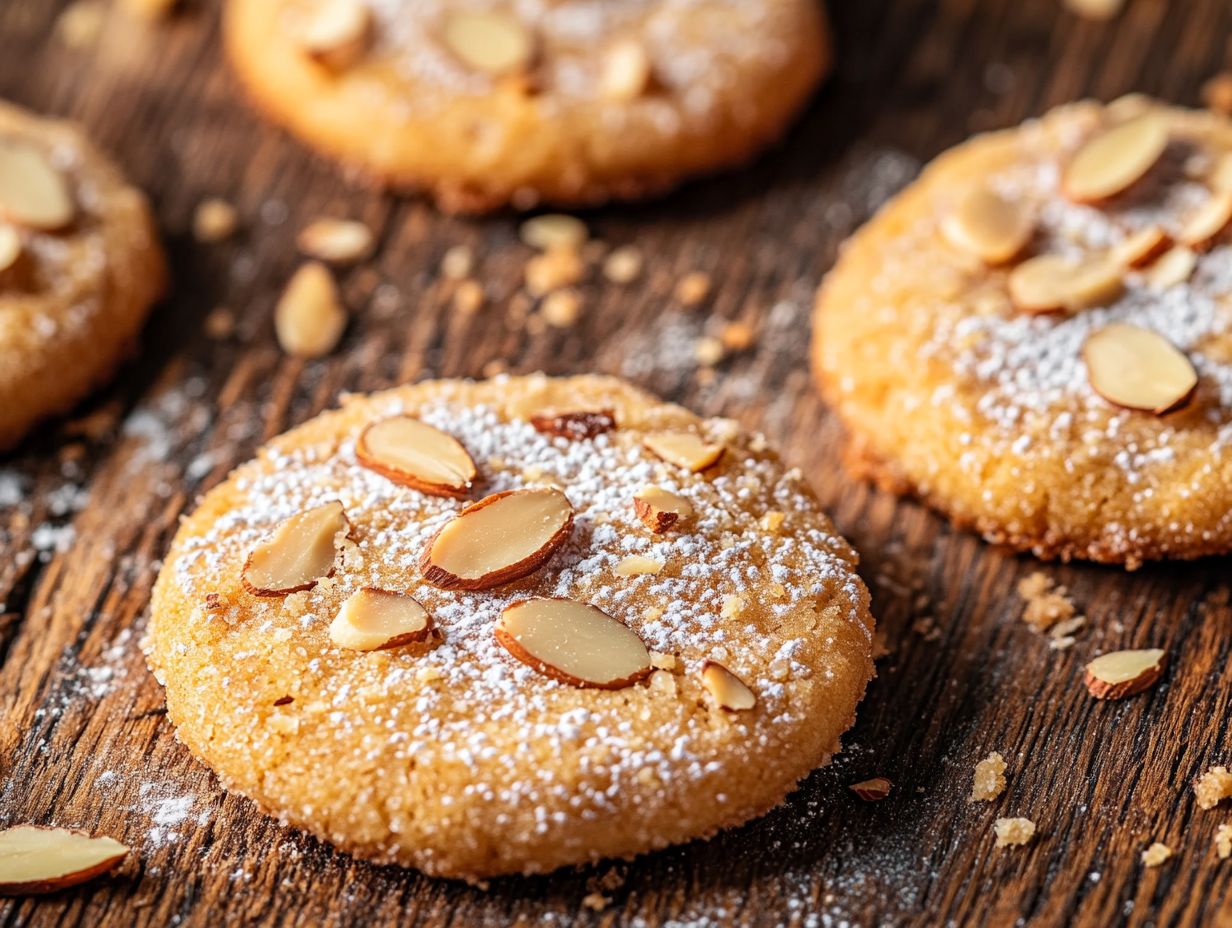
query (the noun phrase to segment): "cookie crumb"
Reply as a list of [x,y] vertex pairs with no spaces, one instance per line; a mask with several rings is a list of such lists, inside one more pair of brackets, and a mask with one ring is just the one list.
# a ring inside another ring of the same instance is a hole
[[238,226],[238,212],[232,204],[220,198],[210,198],[199,203],[194,212],[192,222],[193,236],[199,243],[216,243],[224,241],[234,234]]
[[235,319],[231,310],[225,307],[217,307],[205,318],[204,329],[207,337],[217,340],[228,338],[235,332]]
[[717,338],[705,336],[698,339],[694,345],[694,357],[698,364],[707,367],[713,367],[722,361],[725,352],[723,343]]
[[640,250],[634,246],[626,245],[617,248],[608,255],[603,264],[602,271],[605,278],[612,283],[623,284],[629,284],[640,275],[643,264],[643,258]]
[[1019,846],[1024,845],[1031,841],[1035,834],[1036,828],[1034,822],[1027,818],[1017,817],[1015,818],[998,818],[994,823],[994,831],[996,836],[995,847]]
[[483,305],[486,299],[482,285],[474,280],[462,280],[456,289],[453,298],[454,307],[457,312],[467,315],[477,312]]
[[580,316],[581,304],[580,298],[575,291],[566,289],[549,293],[545,298],[540,310],[541,315],[547,324],[556,328],[569,328],[576,324]]
[[711,287],[711,277],[704,272],[696,271],[687,274],[679,280],[675,292],[676,300],[685,307],[693,307],[701,303],[709,295]]
[[583,263],[576,249],[564,247],[554,247],[531,258],[525,266],[524,275],[527,290],[534,296],[539,297],[559,289],[573,285],[582,278],[584,271]]
[[598,912],[603,911],[610,904],[610,899],[598,892],[593,892],[582,898],[582,905],[586,908]]
[[1217,857],[1222,860],[1227,859],[1232,855],[1232,825],[1225,823],[1221,823],[1217,828],[1214,840],[1215,844]]
[[1157,867],[1173,856],[1173,851],[1166,845],[1160,842],[1153,842],[1141,855],[1141,859],[1143,864],[1148,867]]
[[458,245],[449,248],[443,255],[440,265],[440,272],[446,279],[461,280],[469,276],[474,266],[474,254],[468,246]]
[[974,770],[972,790],[967,802],[991,801],[1001,795],[1006,788],[1007,782],[1004,774],[1007,766],[1003,756],[998,752],[993,751],[985,759],[978,762]]
[[754,344],[754,332],[751,326],[742,322],[733,322],[725,325],[721,331],[719,336],[724,348],[732,352],[744,351]]
[[[1066,587],[1057,584],[1042,572],[1035,572],[1020,581],[1017,587],[1018,594],[1027,604],[1022,618],[1039,632],[1046,632],[1060,623],[1065,623],[1077,617],[1077,610],[1070,598]],[[1065,637],[1070,632],[1063,632],[1056,637]]]
[[1196,800],[1198,807],[1202,809],[1210,809],[1215,807],[1224,799],[1232,795],[1232,773],[1224,766],[1216,766],[1209,769],[1196,779],[1193,786]]

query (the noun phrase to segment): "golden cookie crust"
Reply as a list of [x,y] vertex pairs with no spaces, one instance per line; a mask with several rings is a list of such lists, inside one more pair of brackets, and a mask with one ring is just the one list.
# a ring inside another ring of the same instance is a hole
[[13,140],[37,147],[65,178],[76,205],[76,218],[64,229],[50,232],[18,227],[23,242],[20,275],[0,274],[0,450],[11,447],[38,421],[69,409],[82,397],[109,377],[131,348],[149,310],[166,288],[165,262],[147,201],[73,124],[43,118],[0,101],[0,141]]
[[[451,11],[511,8],[513,4],[448,0],[371,0],[373,42],[361,61],[334,72],[305,55],[300,38],[310,0],[228,0],[223,31],[229,58],[253,100],[270,118],[332,158],[392,186],[427,191],[448,211],[485,211],[511,204],[520,210],[541,203],[578,206],[658,194],[688,177],[742,164],[781,137],[830,64],[829,38],[821,6],[813,0],[614,0],[606,3],[572,0],[551,3],[526,24],[535,35],[536,55],[529,74],[491,77],[464,65],[442,40],[442,24]],[[597,88],[605,49],[619,40],[632,40],[648,52],[655,76],[648,90],[630,101],[603,99]]]
[[[1105,106],[1090,101],[1068,105],[1012,130],[979,136],[941,156],[850,240],[818,293],[812,354],[819,385],[850,433],[849,458],[855,470],[898,492],[911,492],[989,540],[1047,558],[1077,558],[1135,566],[1148,559],[1197,557],[1232,550],[1232,317],[1232,252],[1225,234],[1199,258],[1190,280],[1160,288],[1149,282],[1150,268],[1125,270],[1123,292],[1105,305],[1068,314],[1027,316],[1012,307],[1006,281],[1015,262],[992,268],[945,241],[940,227],[964,192],[981,183],[1034,213],[1038,226],[1024,255],[1050,253],[1079,256],[1107,254],[1134,231],[1157,224],[1173,232],[1217,189],[1220,158],[1232,150],[1232,128],[1226,119],[1130,97]],[[1095,393],[1081,355],[1088,335],[1115,321],[1156,330],[1188,355],[1199,375],[1197,395],[1185,409],[1163,416],[1117,408]],[[1160,161],[1129,190],[1097,206],[1071,203],[1060,191],[1062,168],[1081,144],[1105,128],[1150,110],[1161,112],[1168,122],[1170,143]]]
[[[147,646],[150,665],[165,688],[169,716],[189,749],[262,809],[362,857],[465,879],[544,871],[612,856],[626,857],[718,831],[766,812],[836,751],[873,671],[868,593],[855,572],[856,554],[834,531],[804,482],[729,420],[703,420],[612,378],[531,376],[478,382],[434,381],[344,400],[343,405],[279,437],[208,494],[182,525],[156,584]],[[417,558],[430,536],[468,501],[429,496],[394,483],[355,462],[354,442],[369,422],[400,412],[415,415],[459,438],[478,464],[483,482],[474,498],[514,487],[557,482],[577,509],[572,536],[540,570],[503,588],[475,593],[441,591],[423,582]],[[492,627],[505,605],[534,594],[590,601],[631,626],[653,650],[677,655],[678,666],[622,690],[581,689],[555,681],[519,663],[495,641]],[[285,599],[249,595],[240,584],[246,554],[281,518],[332,498],[343,502],[356,544],[343,553],[333,578]],[[440,644],[362,653],[333,647],[326,630],[342,601],[360,585],[410,592],[433,614]],[[727,445],[721,464],[699,476],[660,461],[640,445],[645,431],[663,428],[699,428]],[[698,513],[692,527],[653,536],[633,514],[632,494],[651,481],[688,497]],[[612,408],[619,427],[598,438],[573,442],[540,434],[527,421],[536,410]],[[715,706],[698,676],[706,658],[723,662],[758,694],[754,710],[733,713]],[[659,575],[617,576],[612,568],[630,554],[652,555],[665,563]]]

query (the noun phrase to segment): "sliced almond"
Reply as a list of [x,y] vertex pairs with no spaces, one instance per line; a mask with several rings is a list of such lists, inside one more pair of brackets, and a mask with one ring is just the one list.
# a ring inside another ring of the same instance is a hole
[[599,82],[599,94],[608,101],[629,102],[643,95],[651,85],[652,67],[649,55],[642,44],[632,39],[622,39],[611,44],[603,53]]
[[293,275],[275,308],[275,329],[280,346],[289,354],[303,358],[317,358],[329,353],[337,344],[346,325],[347,315],[341,304],[335,280],[326,266],[318,262],[307,262]]
[[314,60],[331,71],[340,72],[350,68],[364,57],[373,38],[374,22],[372,11],[362,0],[318,0],[316,7],[304,25],[299,37],[302,49]]
[[892,782],[881,776],[850,785],[849,788],[861,799],[867,801],[876,801],[884,799],[888,796],[892,788]]
[[1111,252],[1112,260],[1124,267],[1141,267],[1149,264],[1166,252],[1171,244],[1171,238],[1163,228],[1157,225],[1151,225],[1136,231],[1114,246]]
[[524,221],[519,228],[519,236],[524,244],[537,250],[546,251],[556,248],[578,249],[586,242],[589,234],[585,223],[573,216],[555,213],[538,215]]
[[1036,256],[1021,263],[1012,270],[1008,279],[1009,294],[1014,305],[1019,311],[1034,314],[1054,312],[1061,310],[1075,311],[1110,302],[1119,295],[1123,287],[1122,269],[1113,261],[1098,256],[1081,260],[1052,254]]
[[687,499],[662,488],[654,486],[646,486],[634,495],[633,503],[636,515],[653,533],[659,534],[694,516],[694,509]]
[[443,39],[450,51],[464,64],[471,68],[493,75],[503,75],[525,69],[530,63],[534,53],[534,38],[530,31],[513,15],[498,10],[470,10],[450,13],[443,26]]
[[1019,254],[1029,241],[1034,230],[1034,220],[1028,210],[983,186],[977,186],[966,193],[942,223],[942,233],[951,244],[979,258],[987,264],[1002,264]]
[[23,248],[21,236],[16,227],[0,221],[0,275],[17,265],[22,255]]
[[0,218],[28,228],[44,231],[56,231],[68,225],[74,218],[76,210],[72,195],[62,174],[51,165],[42,151],[34,146],[16,139],[0,139]]
[[1151,330],[1127,323],[1113,323],[1091,334],[1084,345],[1083,356],[1092,388],[1111,403],[1125,408],[1164,414],[1185,405],[1195,392],[1198,380],[1196,372],[1188,358],[1163,336]]
[[419,420],[406,416],[395,416],[369,425],[360,436],[356,446],[356,456],[361,464],[398,483],[431,495],[459,498],[465,496],[477,477],[476,465],[466,449],[452,436]]
[[646,677],[652,670],[650,655],[645,645],[634,631],[613,617],[592,605],[565,599],[534,598],[512,604],[505,609],[495,629],[495,637],[514,657],[545,675],[574,686],[610,689],[626,687]]
[[416,599],[405,594],[372,588],[361,588],[345,601],[329,627],[329,635],[334,644],[350,650],[367,651],[393,648],[427,639],[432,633],[434,624],[431,616]]
[[425,548],[420,564],[425,580],[442,589],[483,590],[509,583],[538,569],[569,536],[573,523],[573,507],[561,491],[550,486],[495,493],[467,507],[441,529]]
[[1101,201],[1123,192],[1140,179],[1155,165],[1167,147],[1169,134],[1166,117],[1155,111],[1149,111],[1106,130],[1084,144],[1065,167],[1062,178],[1062,187],[1066,195],[1076,202],[1089,203]]
[[1156,290],[1164,290],[1183,284],[1189,280],[1197,266],[1198,256],[1194,250],[1185,246],[1176,246],[1167,251],[1144,271],[1147,285]]
[[645,575],[656,575],[661,572],[665,565],[662,560],[642,555],[633,554],[623,558],[614,566],[613,571],[615,575],[623,577]]
[[713,660],[706,660],[703,665],[701,673],[703,685],[720,707],[734,711],[751,710],[756,704],[756,695],[740,678],[723,665]]
[[1085,666],[1084,682],[1092,696],[1098,699],[1121,699],[1140,693],[1155,683],[1162,675],[1166,654],[1162,649],[1126,650],[1107,653],[1096,658]]
[[601,409],[599,410],[580,410],[534,414],[530,420],[536,431],[576,441],[591,439],[617,428],[613,409]]
[[661,459],[696,473],[713,466],[723,455],[725,448],[722,444],[709,443],[696,433],[681,431],[660,431],[647,434],[643,439],[643,445]]
[[11,895],[42,894],[77,885],[114,869],[127,855],[129,847],[109,837],[93,837],[78,831],[29,825],[20,825],[0,832],[0,894]]
[[1203,250],[1211,246],[1216,238],[1227,228],[1232,219],[1232,191],[1216,191],[1190,216],[1178,233],[1177,238],[1179,242],[1194,249]]
[[370,228],[362,222],[331,219],[318,219],[303,229],[297,238],[297,246],[302,253],[326,262],[341,264],[359,262],[370,255],[374,244],[374,237]]
[[249,592],[261,596],[283,595],[310,589],[321,579],[333,574],[340,538],[350,530],[342,503],[332,501],[293,515],[279,524],[267,539],[249,554],[242,573],[242,583]]

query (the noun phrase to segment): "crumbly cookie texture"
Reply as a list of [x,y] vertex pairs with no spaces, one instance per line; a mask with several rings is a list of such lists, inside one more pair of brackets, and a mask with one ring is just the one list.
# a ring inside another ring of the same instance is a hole
[[913,492],[988,539],[1049,558],[1082,558],[1134,567],[1148,559],[1191,558],[1232,549],[1232,325],[1232,252],[1226,230],[1232,214],[1232,124],[1215,114],[1180,110],[1135,97],[1109,104],[1077,103],[1008,131],[979,137],[945,154],[854,237],[819,292],[813,354],[819,381],[850,433],[850,459],[856,468],[898,492]]
[[[477,382],[437,381],[346,399],[341,406],[280,437],[203,499],[178,534],[156,585],[147,648],[180,738],[228,784],[271,813],[361,856],[471,880],[497,874],[538,872],[611,856],[629,856],[734,826],[771,808],[836,750],[873,670],[868,593],[855,573],[856,555],[828,522],[801,476],[728,420],[704,420],[611,378],[534,376]],[[719,459],[699,471],[647,448],[647,437],[689,433],[721,447]],[[638,493],[659,487],[687,517],[648,526],[638,513]],[[421,424],[383,426],[374,441],[372,425],[399,416]],[[633,558],[657,565],[655,570],[621,570]],[[397,443],[407,433],[429,437],[415,445]]]
[[657,194],[687,177],[743,163],[781,136],[830,64],[829,40],[821,8],[811,0],[632,0],[470,4],[448,0],[228,0],[224,26],[229,57],[254,101],[268,116],[326,154],[388,184],[428,191],[448,210],[474,211],[547,202],[578,205]]
[[0,451],[13,445],[39,420],[64,411],[108,377],[131,348],[148,311],[165,287],[165,263],[147,202],[73,124],[45,119],[0,101]]

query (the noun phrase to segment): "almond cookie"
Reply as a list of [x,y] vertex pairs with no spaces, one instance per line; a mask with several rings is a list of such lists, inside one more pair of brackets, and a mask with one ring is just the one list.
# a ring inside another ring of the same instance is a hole
[[543,5],[484,0],[228,0],[224,28],[229,57],[252,98],[267,115],[326,154],[393,186],[427,190],[448,210],[481,211],[508,205],[525,209],[541,202],[580,205],[652,195],[690,176],[744,163],[783,133],[829,66],[828,34],[816,0],[607,0],[563,0]]
[[179,531],[155,588],[147,650],[181,740],[228,784],[268,812],[362,857],[472,880],[640,853],[737,825],[768,810],[835,752],[873,671],[868,594],[855,572],[856,555],[832,527],[799,475],[728,420],[704,420],[611,378],[534,376],[477,382],[437,381],[357,397],[276,439],[205,498]]
[[38,420],[65,410],[109,376],[130,349],[151,306],[165,287],[165,263],[146,201],[72,124],[41,118],[0,101],[0,450],[13,446]]
[[1232,216],[1232,125],[1224,118],[1129,97],[1105,106],[1088,102],[1065,106],[1012,130],[981,136],[940,157],[852,239],[818,294],[813,356],[821,386],[850,433],[851,462],[894,490],[914,492],[964,526],[975,528],[989,540],[1049,558],[1082,558],[1134,567],[1147,559],[1191,558],[1232,549],[1232,256],[1227,227]]

